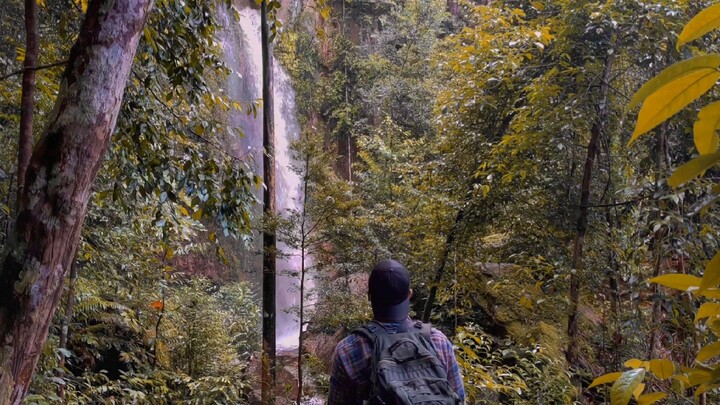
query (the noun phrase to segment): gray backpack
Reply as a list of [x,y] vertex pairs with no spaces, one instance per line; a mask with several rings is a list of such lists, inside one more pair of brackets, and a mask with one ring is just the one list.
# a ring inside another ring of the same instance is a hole
[[371,404],[408,405],[414,404],[435,405],[455,405],[460,403],[457,395],[450,386],[445,368],[439,360],[430,339],[431,325],[418,322],[408,321],[400,325],[396,334],[389,334],[379,323],[372,322],[354,332],[367,337],[373,344],[372,369],[370,379],[371,388],[370,399],[363,403]]

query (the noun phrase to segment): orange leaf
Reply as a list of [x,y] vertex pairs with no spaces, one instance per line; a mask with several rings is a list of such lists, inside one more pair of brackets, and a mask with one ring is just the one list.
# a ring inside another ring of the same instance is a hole
[[150,307],[159,311],[163,309],[164,307],[164,305],[162,301],[154,301],[149,304]]

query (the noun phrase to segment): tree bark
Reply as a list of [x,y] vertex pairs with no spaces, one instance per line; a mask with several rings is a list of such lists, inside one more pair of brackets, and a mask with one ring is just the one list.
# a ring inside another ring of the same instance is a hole
[[[274,404],[274,397],[276,370],[276,310],[275,306],[276,296],[276,236],[274,228],[267,223],[263,232],[263,336],[262,347],[263,353],[262,366],[262,404]],[[275,216],[275,147],[273,113],[272,82],[272,61],[270,51],[270,39],[268,21],[268,0],[262,0],[261,7],[261,34],[263,81],[262,95],[263,99],[263,143],[264,147],[263,166],[265,187],[263,195],[264,205],[264,217],[268,222]]]
[[608,117],[607,104],[607,97],[609,89],[609,84],[614,58],[613,54],[607,56],[603,70],[602,81],[600,88],[600,99],[596,108],[597,112],[596,121],[592,124],[591,135],[588,145],[581,186],[580,211],[578,218],[572,258],[572,270],[570,280],[568,322],[567,332],[569,341],[566,353],[566,359],[571,366],[579,364],[579,336],[578,311],[583,267],[583,252],[586,232],[588,225],[589,203],[591,189],[593,165],[597,154],[600,137],[605,131],[605,125]]
[[63,282],[73,260],[93,183],[115,126],[125,86],[144,23],[152,4],[152,0],[92,0],[89,6],[77,41],[72,48],[67,66],[62,76],[59,94],[46,131],[31,157],[28,167],[13,234],[9,238],[0,271],[0,405],[20,404],[27,392],[35,366],[41,354],[53,316],[58,306],[63,289]]
[[31,157],[33,137],[33,114],[34,110],[35,78],[39,47],[37,13],[38,11],[37,0],[25,0],[25,15],[26,49],[22,82],[21,106],[20,121],[20,130],[18,146],[17,193],[16,211],[19,209],[20,201],[25,183],[25,178],[27,167]]

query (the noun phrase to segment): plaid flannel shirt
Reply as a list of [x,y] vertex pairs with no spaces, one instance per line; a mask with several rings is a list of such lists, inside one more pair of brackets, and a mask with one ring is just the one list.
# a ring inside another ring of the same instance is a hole
[[[372,343],[364,336],[353,333],[341,341],[336,347],[330,374],[330,388],[328,400],[328,405],[361,405],[370,393],[370,383],[372,348]],[[462,404],[465,399],[465,393],[462,379],[456,359],[454,355],[452,342],[441,332],[433,327],[431,334],[431,342],[441,363],[445,367],[450,385],[460,398]],[[388,333],[395,333],[401,323],[380,323]]]

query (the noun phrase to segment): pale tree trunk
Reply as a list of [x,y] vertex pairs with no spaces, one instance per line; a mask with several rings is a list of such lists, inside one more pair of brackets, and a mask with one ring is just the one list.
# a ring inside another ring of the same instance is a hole
[[[276,370],[276,309],[275,305],[276,289],[276,237],[275,230],[267,222],[263,234],[263,315],[262,338],[262,404],[274,404],[274,398]],[[273,114],[272,81],[272,61],[270,51],[270,42],[268,20],[268,0],[263,0],[261,4],[261,30],[263,77],[262,95],[263,99],[263,144],[264,148],[263,163],[263,168],[265,187],[263,195],[264,207],[264,216],[267,221],[271,220],[275,214],[275,148]]]
[[579,364],[580,355],[579,350],[579,334],[578,313],[581,285],[584,267],[583,260],[583,253],[586,233],[588,225],[589,207],[593,167],[597,154],[600,137],[605,132],[605,125],[608,117],[607,102],[611,73],[614,60],[613,54],[607,56],[604,66],[600,88],[600,98],[597,108],[597,117],[591,128],[591,135],[588,145],[581,186],[580,211],[578,218],[572,258],[572,271],[570,280],[568,322],[567,332],[569,341],[566,353],[566,358],[570,366]]
[[71,51],[66,69],[62,76],[59,94],[47,128],[33,154],[29,163],[14,231],[9,240],[0,271],[0,405],[20,404],[27,392],[35,366],[41,354],[53,316],[59,304],[64,280],[73,260],[93,183],[115,126],[125,86],[144,23],[152,4],[152,0],[92,0],[89,6],[77,41]]
[[22,83],[20,126],[19,140],[18,144],[17,195],[16,210],[18,210],[20,205],[20,201],[25,183],[25,177],[28,164],[32,153],[33,127],[34,95],[36,86],[35,81],[35,70],[37,66],[39,47],[37,12],[38,11],[37,0],[25,0],[25,19],[26,45]]

